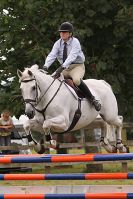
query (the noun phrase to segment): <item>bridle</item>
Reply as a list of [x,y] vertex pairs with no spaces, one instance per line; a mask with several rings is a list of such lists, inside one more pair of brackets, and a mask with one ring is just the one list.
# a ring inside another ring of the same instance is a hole
[[[38,84],[37,83],[36,78],[31,78],[33,79],[24,80],[20,81],[26,83],[31,81],[35,81],[35,85],[36,95],[35,99],[23,99],[24,103],[26,104],[30,104],[34,109],[35,110],[43,115],[44,119],[45,117],[45,112],[47,108],[54,98],[60,89],[62,84],[64,81],[65,80],[61,81],[60,80],[60,84],[56,91],[52,97],[46,105],[45,108],[44,108],[41,110],[40,110],[36,108],[39,103],[40,103],[42,99],[48,91],[56,79],[54,77],[52,83],[50,84],[46,90],[39,99],[38,96],[38,89],[39,89],[41,93],[41,90]],[[34,103],[34,104],[32,103],[33,101]]]
[[[30,98],[25,99],[23,98],[24,103],[27,104],[27,103],[32,105],[32,107],[37,106],[38,102],[38,87],[40,91],[40,87],[38,86],[35,78],[31,78],[33,79],[23,80],[21,82],[25,83],[33,81],[35,81],[35,85],[36,95],[35,99],[28,99]],[[34,104],[31,103],[34,102]]]

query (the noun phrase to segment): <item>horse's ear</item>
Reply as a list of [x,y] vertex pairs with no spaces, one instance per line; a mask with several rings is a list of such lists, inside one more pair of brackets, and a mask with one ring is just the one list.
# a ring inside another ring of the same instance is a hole
[[18,68],[17,73],[18,77],[21,78],[22,77],[22,73]]
[[31,69],[33,69],[37,70],[39,67],[37,64],[35,64],[31,66]]
[[33,74],[29,69],[28,72],[29,76],[32,76]]

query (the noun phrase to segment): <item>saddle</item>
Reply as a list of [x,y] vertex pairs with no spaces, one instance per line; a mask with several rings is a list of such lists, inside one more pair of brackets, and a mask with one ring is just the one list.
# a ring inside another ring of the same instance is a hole
[[72,79],[68,78],[64,80],[66,84],[70,86],[76,93],[78,97],[78,106],[76,110],[75,109],[75,113],[72,121],[69,127],[66,131],[60,133],[63,134],[72,130],[75,126],[79,120],[81,116],[82,112],[81,114],[81,102],[82,98],[83,98],[85,97],[81,90],[75,85]]
[[79,98],[85,98],[85,96],[81,90],[76,86],[71,78],[67,78],[66,80],[65,78],[65,83],[67,84],[72,88],[73,88]]

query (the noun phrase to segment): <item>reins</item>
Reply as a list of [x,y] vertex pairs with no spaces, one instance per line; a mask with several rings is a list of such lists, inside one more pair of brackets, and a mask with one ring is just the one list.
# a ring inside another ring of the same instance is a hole
[[39,104],[39,103],[47,92],[54,82],[55,80],[54,78],[51,84],[50,84],[44,93],[40,98],[41,99],[39,99],[37,104]]
[[[50,88],[53,84],[56,79],[54,78],[52,82],[48,87],[41,97],[40,96],[39,100],[35,100],[38,98],[36,96],[36,99],[24,99],[25,104],[26,103],[29,103],[35,110],[43,115],[43,116],[45,120],[45,114],[44,114],[47,108],[53,100],[57,94],[60,89],[62,84],[64,81],[65,80],[61,81],[60,80],[60,84],[58,88],[51,99],[50,100],[45,107],[46,108],[44,108],[41,110],[37,109],[36,107],[40,102]],[[24,80],[20,81],[26,83],[27,83],[27,82],[35,80],[36,82],[36,79],[34,78],[26,80]],[[37,102],[36,105],[35,105],[30,102]],[[36,89],[37,91],[37,87],[36,85]]]
[[[65,80],[61,81],[59,86],[57,90],[56,91],[53,96],[47,104],[44,109],[40,110],[33,106],[34,109],[38,112],[42,114],[45,120],[45,115],[44,114],[47,108],[53,100],[57,94],[60,89],[62,84],[64,81]],[[54,78],[54,80],[55,80],[55,79]],[[53,80],[53,82],[54,82],[54,81]],[[50,87],[49,86],[49,88],[50,88]],[[46,92],[45,91],[45,93],[46,93]],[[44,95],[43,94],[43,96],[44,96]]]

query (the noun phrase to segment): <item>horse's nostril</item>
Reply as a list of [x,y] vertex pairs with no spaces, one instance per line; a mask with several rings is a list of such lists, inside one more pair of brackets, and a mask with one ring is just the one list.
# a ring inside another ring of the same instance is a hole
[[29,119],[32,119],[33,117],[33,115],[31,115],[30,114]]
[[32,111],[32,119],[34,117],[34,113],[36,112]]
[[25,114],[29,117],[27,118],[32,119],[34,116],[34,111],[33,110],[29,112],[25,112]]

